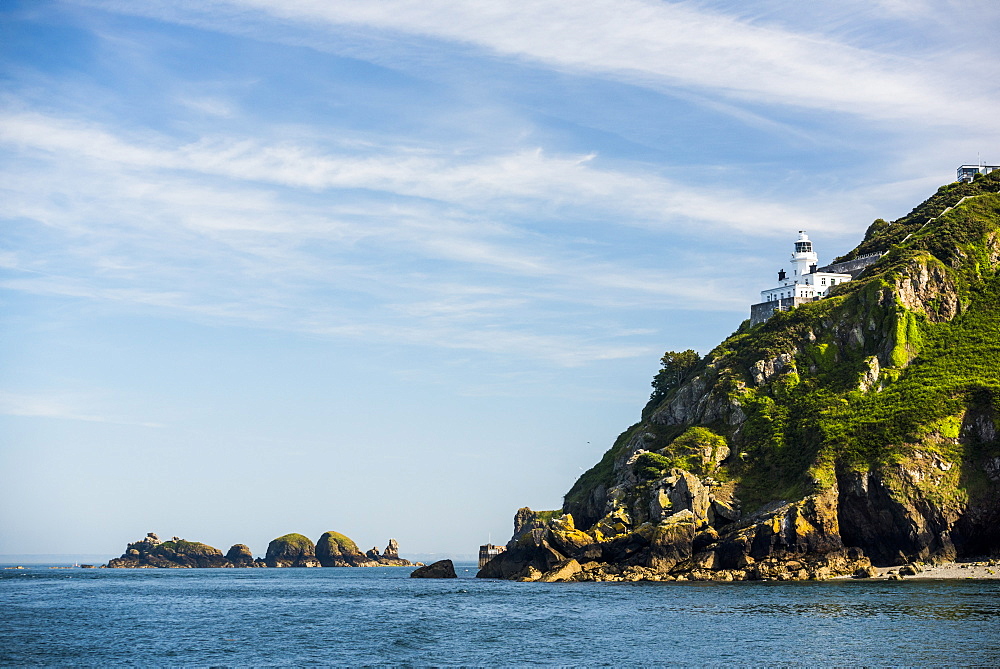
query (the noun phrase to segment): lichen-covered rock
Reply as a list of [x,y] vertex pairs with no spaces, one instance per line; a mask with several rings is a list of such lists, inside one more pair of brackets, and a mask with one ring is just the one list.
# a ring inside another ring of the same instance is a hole
[[650,538],[648,554],[645,560],[645,565],[659,572],[668,572],[675,566],[691,557],[694,543],[696,524],[696,515],[689,509],[685,509],[678,512],[655,527]]
[[548,527],[552,544],[565,554],[572,554],[590,545],[595,543],[594,537],[577,529],[571,514],[565,514],[550,520]]
[[631,529],[632,523],[631,519],[627,510],[622,507],[615,507],[606,515],[602,518],[591,528],[590,533],[599,541],[605,541],[628,534]]
[[273,540],[269,543],[265,557],[265,562],[268,567],[320,567],[321,563],[316,556],[316,548],[312,541],[303,535],[296,533],[284,535]]
[[571,580],[582,571],[581,566],[576,560],[571,558],[560,563],[551,570],[543,575],[538,580],[541,582],[554,582],[567,581]]
[[448,559],[444,559],[416,569],[410,574],[410,578],[447,578],[445,579],[457,578],[453,562]]

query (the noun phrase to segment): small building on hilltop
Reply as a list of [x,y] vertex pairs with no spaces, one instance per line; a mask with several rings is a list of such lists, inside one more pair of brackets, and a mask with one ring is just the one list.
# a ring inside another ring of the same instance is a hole
[[957,181],[967,183],[972,182],[976,175],[981,174],[988,174],[996,170],[1000,170],[1000,166],[979,164],[980,165],[962,165],[957,168]]
[[777,311],[786,311],[800,304],[825,298],[832,287],[851,280],[867,267],[877,261],[882,254],[873,254],[818,268],[818,257],[808,236],[804,231],[799,231],[791,258],[790,273],[784,269],[778,271],[778,286],[761,291],[761,302],[751,305],[751,323],[755,324],[765,321]]

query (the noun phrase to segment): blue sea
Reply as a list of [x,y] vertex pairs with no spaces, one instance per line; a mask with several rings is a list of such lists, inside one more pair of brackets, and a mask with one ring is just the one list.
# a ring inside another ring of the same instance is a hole
[[135,570],[54,570],[41,567],[0,571],[0,665],[191,666],[312,665],[1000,665],[1000,581],[863,581],[731,583],[516,583],[474,579],[475,565],[459,565],[459,580],[409,579],[410,568]]

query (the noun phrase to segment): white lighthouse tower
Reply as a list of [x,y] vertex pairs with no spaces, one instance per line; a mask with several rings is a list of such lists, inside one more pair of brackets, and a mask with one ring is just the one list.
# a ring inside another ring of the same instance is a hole
[[805,231],[798,231],[798,239],[794,245],[795,250],[791,257],[793,268],[793,278],[797,284],[798,279],[816,271],[816,267],[818,263],[818,256],[813,250],[812,242],[809,239]]

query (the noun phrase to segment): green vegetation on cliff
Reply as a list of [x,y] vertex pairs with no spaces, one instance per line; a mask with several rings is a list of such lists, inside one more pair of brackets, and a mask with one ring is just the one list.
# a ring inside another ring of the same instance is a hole
[[314,543],[307,537],[298,533],[289,533],[273,540],[271,544],[278,546],[287,551],[298,551],[311,553],[314,549]]
[[317,545],[317,551],[323,551],[329,554],[357,554],[361,552],[355,542],[348,537],[340,533],[333,531],[327,531],[322,536]]
[[[851,483],[873,471],[894,503],[917,505],[928,525],[962,522],[970,500],[999,498],[989,464],[1000,456],[994,420],[1000,407],[1000,172],[970,183],[946,185],[908,215],[890,224],[880,219],[871,225],[863,242],[843,259],[879,252],[885,255],[855,280],[832,289],[830,297],[783,312],[753,327],[748,321],[702,360],[691,352],[667,354],[653,383],[654,393],[639,422],[623,433],[598,464],[585,473],[566,495],[564,507],[582,527],[591,525],[617,504],[624,504],[639,521],[647,514],[649,483],[677,468],[731,484],[746,513],[777,502],[791,502]],[[842,504],[855,503],[841,491]]]
[[178,540],[174,541],[167,541],[160,544],[154,549],[154,553],[174,554],[179,554],[195,556],[211,556],[222,555],[221,551],[213,547],[203,543],[184,540]]

